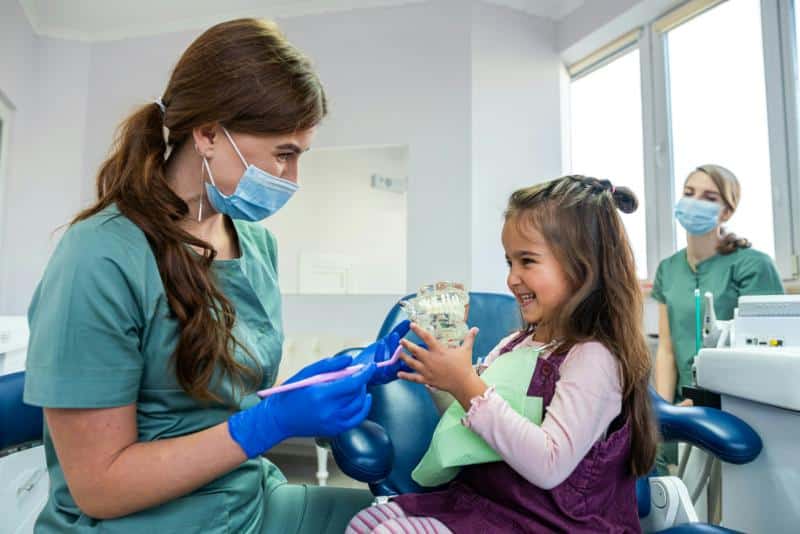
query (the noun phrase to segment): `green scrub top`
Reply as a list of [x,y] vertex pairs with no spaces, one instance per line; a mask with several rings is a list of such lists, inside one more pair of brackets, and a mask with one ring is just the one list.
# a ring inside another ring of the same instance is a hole
[[689,265],[685,248],[659,263],[652,291],[652,298],[667,306],[672,345],[678,372],[678,382],[676,386],[676,402],[682,399],[681,387],[692,385],[692,364],[696,354],[695,345],[696,326],[694,289],[699,287],[701,296],[708,292],[714,294],[714,308],[718,320],[731,320],[740,295],[757,295],[782,294],[784,290],[780,276],[771,258],[764,253],[748,248],[741,248],[728,255],[715,255],[699,263],[694,272]]
[[[232,409],[217,403],[202,405],[187,395],[178,384],[170,363],[179,336],[179,325],[170,312],[155,258],[143,232],[113,206],[69,228],[59,243],[36,290],[29,311],[30,337],[26,364],[25,403],[52,408],[108,408],[136,403],[139,442],[166,439],[197,432],[228,420]],[[50,481],[49,499],[34,528],[40,533],[59,532],[260,532],[266,514],[264,496],[286,480],[276,467],[262,458],[253,459],[188,495],[119,519],[98,521],[82,513],[71,496],[50,435],[45,424],[44,445]],[[281,357],[283,339],[275,238],[264,228],[256,224],[234,221],[241,253],[239,259],[214,261],[212,269],[222,290],[236,310],[235,337],[244,344],[263,368],[262,388],[274,383]],[[237,398],[229,384],[221,383],[215,391],[236,405],[247,407],[258,401],[254,394]],[[237,349],[241,361],[250,361]]]

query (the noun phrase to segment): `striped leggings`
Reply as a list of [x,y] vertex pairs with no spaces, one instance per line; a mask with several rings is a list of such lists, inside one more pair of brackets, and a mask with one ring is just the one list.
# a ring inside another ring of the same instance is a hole
[[415,517],[407,516],[400,506],[391,502],[367,508],[358,513],[350,522],[344,534],[453,534],[450,530],[437,519],[429,517]]

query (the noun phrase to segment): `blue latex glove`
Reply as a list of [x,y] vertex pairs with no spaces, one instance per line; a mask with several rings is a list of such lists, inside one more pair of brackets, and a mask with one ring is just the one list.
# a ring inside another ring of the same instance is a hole
[[[328,437],[337,435],[358,425],[368,415],[371,405],[371,395],[366,392],[366,386],[375,371],[375,365],[367,365],[365,368],[350,376],[329,382],[280,393],[268,397],[249,409],[237,412],[228,419],[228,429],[231,436],[241,447],[249,459],[258,456],[289,437]],[[298,381],[321,373],[341,370],[353,363],[351,356],[341,355],[316,362],[306,367],[289,379],[286,383]]]
[[[376,364],[390,359],[399,345],[400,340],[407,334],[410,328],[410,322],[406,320],[398,324],[388,335],[363,349],[353,360],[354,363],[367,365],[374,362]],[[372,386],[385,384],[396,379],[398,371],[404,371],[411,372],[411,370],[402,360],[398,360],[398,362],[389,366],[377,368],[375,373],[370,381],[368,385]]]

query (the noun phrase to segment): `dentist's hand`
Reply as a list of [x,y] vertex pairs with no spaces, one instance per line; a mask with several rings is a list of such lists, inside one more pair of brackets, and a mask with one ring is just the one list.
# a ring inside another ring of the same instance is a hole
[[[408,332],[410,328],[410,322],[406,320],[398,324],[388,335],[365,348],[353,359],[353,364],[362,364],[366,365],[373,362],[377,364],[390,359],[399,345],[400,341]],[[398,360],[397,362],[391,365],[377,368],[375,373],[369,382],[369,386],[386,384],[396,379],[398,371],[412,371],[402,360]]]
[[[234,414],[228,420],[229,433],[249,458],[257,457],[288,437],[328,437],[337,435],[358,425],[368,414],[371,406],[371,395],[366,392],[366,386],[375,372],[375,364],[369,364],[353,375],[333,381],[281,393],[268,397],[252,407]],[[306,367],[289,379],[286,383],[298,381],[321,373],[342,370],[353,363],[352,357],[343,355],[319,361]]]

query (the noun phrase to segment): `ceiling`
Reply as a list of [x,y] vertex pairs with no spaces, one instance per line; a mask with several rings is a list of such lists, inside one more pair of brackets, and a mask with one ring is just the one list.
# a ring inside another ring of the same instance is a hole
[[[417,3],[425,0],[175,0],[69,0],[19,0],[34,30],[39,35],[84,41],[101,41],[179,31],[207,26],[226,19],[247,16],[260,16],[274,18],[282,18],[329,12]],[[534,15],[557,21],[584,4],[586,0],[484,0],[491,3],[509,7]]]

